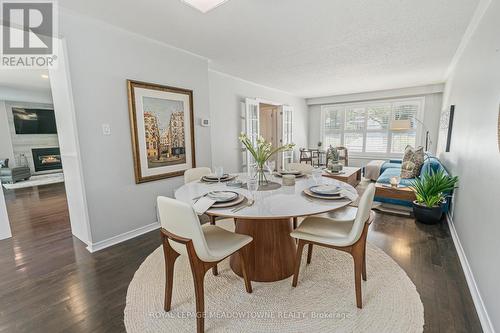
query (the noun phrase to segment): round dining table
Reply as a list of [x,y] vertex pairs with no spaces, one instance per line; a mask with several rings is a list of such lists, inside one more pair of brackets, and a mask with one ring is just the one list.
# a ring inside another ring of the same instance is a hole
[[[254,281],[267,282],[278,281],[289,277],[293,274],[296,251],[296,242],[290,235],[293,229],[292,219],[296,218],[324,213],[339,209],[348,205],[358,197],[357,191],[349,184],[333,179],[321,177],[320,184],[337,184],[350,193],[349,198],[333,200],[317,199],[304,195],[303,191],[318,183],[310,176],[297,178],[294,186],[284,186],[279,176],[271,176],[270,180],[271,184],[267,186],[260,186],[259,190],[254,193],[254,200],[252,205],[246,206],[253,201],[249,200],[235,207],[242,208],[235,212],[233,207],[207,209],[206,214],[213,217],[220,217],[233,218],[235,223],[235,232],[252,236],[254,241],[245,247],[249,277]],[[195,199],[211,191],[223,190],[238,192],[251,200],[252,194],[245,187],[237,188],[228,186],[224,183],[207,183],[200,181],[195,181],[182,186],[174,192],[176,199],[191,204],[195,203]],[[237,275],[242,276],[241,262],[238,255],[232,255],[230,261],[231,268]],[[247,178],[247,174],[236,174],[237,178],[244,183]]]

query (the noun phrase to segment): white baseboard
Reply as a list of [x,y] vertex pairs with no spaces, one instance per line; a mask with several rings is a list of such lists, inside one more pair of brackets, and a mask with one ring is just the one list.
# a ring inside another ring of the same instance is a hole
[[459,238],[455,228],[450,214],[447,214],[448,224],[450,231],[463,271],[465,275],[466,279],[474,304],[479,317],[484,333],[495,333],[495,330],[491,321],[477,285],[474,276]]
[[94,243],[92,243],[87,246],[87,250],[92,253],[96,252],[114,245],[136,237],[146,233],[160,228],[160,222],[155,222],[148,225],[132,230],[110,238]]

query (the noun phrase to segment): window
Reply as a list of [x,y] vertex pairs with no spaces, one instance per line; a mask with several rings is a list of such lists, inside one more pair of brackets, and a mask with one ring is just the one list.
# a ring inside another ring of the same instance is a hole
[[[363,103],[327,105],[322,107],[322,140],[325,146],[346,146],[350,152],[358,153],[387,155],[402,153],[407,145],[417,146],[417,120],[421,115],[423,103],[423,98],[412,98],[412,99],[380,101]],[[392,120],[410,120],[411,129],[402,131],[391,131],[390,126]]]

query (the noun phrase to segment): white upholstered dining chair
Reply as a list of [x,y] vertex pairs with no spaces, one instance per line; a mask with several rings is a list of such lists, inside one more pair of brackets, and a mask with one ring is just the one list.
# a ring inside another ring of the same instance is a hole
[[361,278],[366,281],[366,239],[369,225],[373,220],[373,214],[371,211],[375,192],[375,188],[374,184],[370,184],[361,197],[354,221],[349,221],[345,219],[339,221],[327,218],[314,216],[306,218],[290,235],[298,240],[298,243],[293,281],[291,286],[296,287],[299,273],[303,248],[306,244],[308,245],[307,264],[311,263],[313,245],[317,245],[339,250],[350,253],[354,260],[355,289],[356,293],[356,304],[358,308],[362,308],[361,282]]
[[229,256],[237,252],[240,256],[245,286],[248,293],[252,292],[251,282],[247,273],[245,253],[240,250],[252,241],[252,237],[246,235],[234,233],[213,225],[201,225],[197,215],[191,206],[178,200],[159,196],[157,201],[161,225],[161,234],[164,252],[166,279],[164,305],[165,311],[170,311],[172,297],[174,265],[178,255],[186,255],[189,259],[194,282],[196,305],[197,332],[204,332],[204,276],[207,271]]
[[314,168],[313,166],[305,163],[288,163],[287,165],[287,169],[290,170],[300,171],[301,172],[308,175],[311,175]]
[[193,168],[189,169],[184,172],[184,184],[199,180],[204,176],[211,174],[211,169],[207,167],[199,167],[197,168]]

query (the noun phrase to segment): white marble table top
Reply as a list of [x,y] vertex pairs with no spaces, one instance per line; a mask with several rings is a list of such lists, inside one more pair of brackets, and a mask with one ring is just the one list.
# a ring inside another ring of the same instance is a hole
[[[211,208],[206,212],[210,215],[248,219],[275,219],[305,216],[323,213],[341,208],[351,203],[349,199],[331,200],[315,199],[308,197],[302,193],[304,189],[308,188],[316,184],[312,177],[297,178],[295,186],[281,186],[278,190],[260,191],[255,192],[255,202],[253,206],[244,208],[236,212],[230,211],[235,207],[221,208]],[[245,188],[235,188],[227,186],[223,183],[219,184],[208,184],[200,181],[196,181],[184,185],[175,191],[175,198],[189,204],[194,204],[194,198],[214,190],[228,190],[240,193],[250,199],[252,194]],[[320,184],[337,184],[354,194],[353,200],[357,199],[357,192],[351,185],[331,178],[322,177]],[[269,181],[277,182],[281,184],[281,177],[273,176]],[[238,174],[238,178],[244,182],[247,176],[246,174]]]

